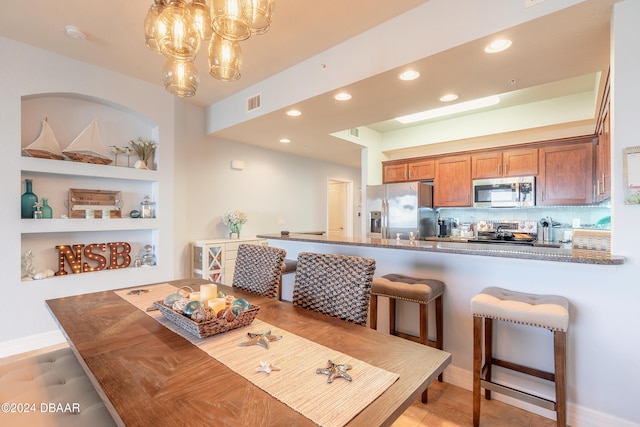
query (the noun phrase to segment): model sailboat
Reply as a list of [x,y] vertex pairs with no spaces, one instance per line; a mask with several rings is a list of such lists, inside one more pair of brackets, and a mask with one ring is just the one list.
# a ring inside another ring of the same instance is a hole
[[75,161],[87,163],[104,164],[104,165],[112,163],[109,152],[102,142],[96,120],[94,119],[71,143],[67,148],[63,150],[63,154]]
[[59,160],[63,160],[64,157],[57,140],[52,130],[47,121],[46,117],[42,123],[42,129],[39,136],[30,144],[22,150],[32,157]]

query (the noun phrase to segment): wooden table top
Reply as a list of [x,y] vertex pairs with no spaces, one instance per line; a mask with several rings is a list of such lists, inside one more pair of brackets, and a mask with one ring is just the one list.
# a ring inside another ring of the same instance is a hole
[[[167,425],[235,425],[240,426],[315,425],[312,421],[282,403],[134,306],[111,291],[93,293],[45,301],[48,307],[107,407],[118,424],[128,426]],[[449,353],[304,309],[279,301],[219,285],[219,289],[238,297],[244,297],[261,308],[257,318],[315,342],[399,375],[399,379],[351,421],[349,426],[389,425],[411,405],[452,360]],[[168,282],[176,286],[191,285],[194,289],[207,282],[199,278]]]

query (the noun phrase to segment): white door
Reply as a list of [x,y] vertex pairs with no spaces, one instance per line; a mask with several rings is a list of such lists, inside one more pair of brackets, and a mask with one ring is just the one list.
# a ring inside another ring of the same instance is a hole
[[328,233],[330,238],[342,238],[346,237],[346,223],[347,201],[347,183],[338,181],[329,181],[328,194]]

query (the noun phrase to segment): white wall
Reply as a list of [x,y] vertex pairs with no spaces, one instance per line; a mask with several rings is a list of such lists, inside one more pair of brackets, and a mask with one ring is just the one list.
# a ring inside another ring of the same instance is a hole
[[[241,232],[241,236],[252,236],[262,233],[277,233],[282,230],[299,231],[326,231],[327,217],[327,178],[347,180],[354,182],[354,197],[360,184],[360,169],[352,168],[224,140],[208,137],[202,134],[205,123],[205,111],[198,107],[187,105],[185,134],[177,144],[176,156],[187,171],[180,171],[178,186],[184,189],[188,206],[186,221],[186,233],[182,236],[176,236],[176,254],[181,254],[181,259],[187,259],[189,240],[228,237],[228,227],[222,223],[222,216],[227,210],[238,209],[246,213],[248,220]],[[244,161],[245,170],[231,169],[232,160]],[[359,230],[359,223],[355,218],[353,230]],[[182,274],[188,276],[189,272],[185,270]]]

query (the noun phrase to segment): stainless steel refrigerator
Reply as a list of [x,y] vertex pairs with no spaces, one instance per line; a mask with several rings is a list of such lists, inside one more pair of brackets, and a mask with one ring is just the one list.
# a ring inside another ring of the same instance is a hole
[[420,239],[436,235],[436,213],[433,207],[433,184],[428,182],[411,182],[407,183],[400,183],[366,186],[367,204],[367,238],[396,239],[399,233],[401,239],[409,239],[409,232],[417,233]]

